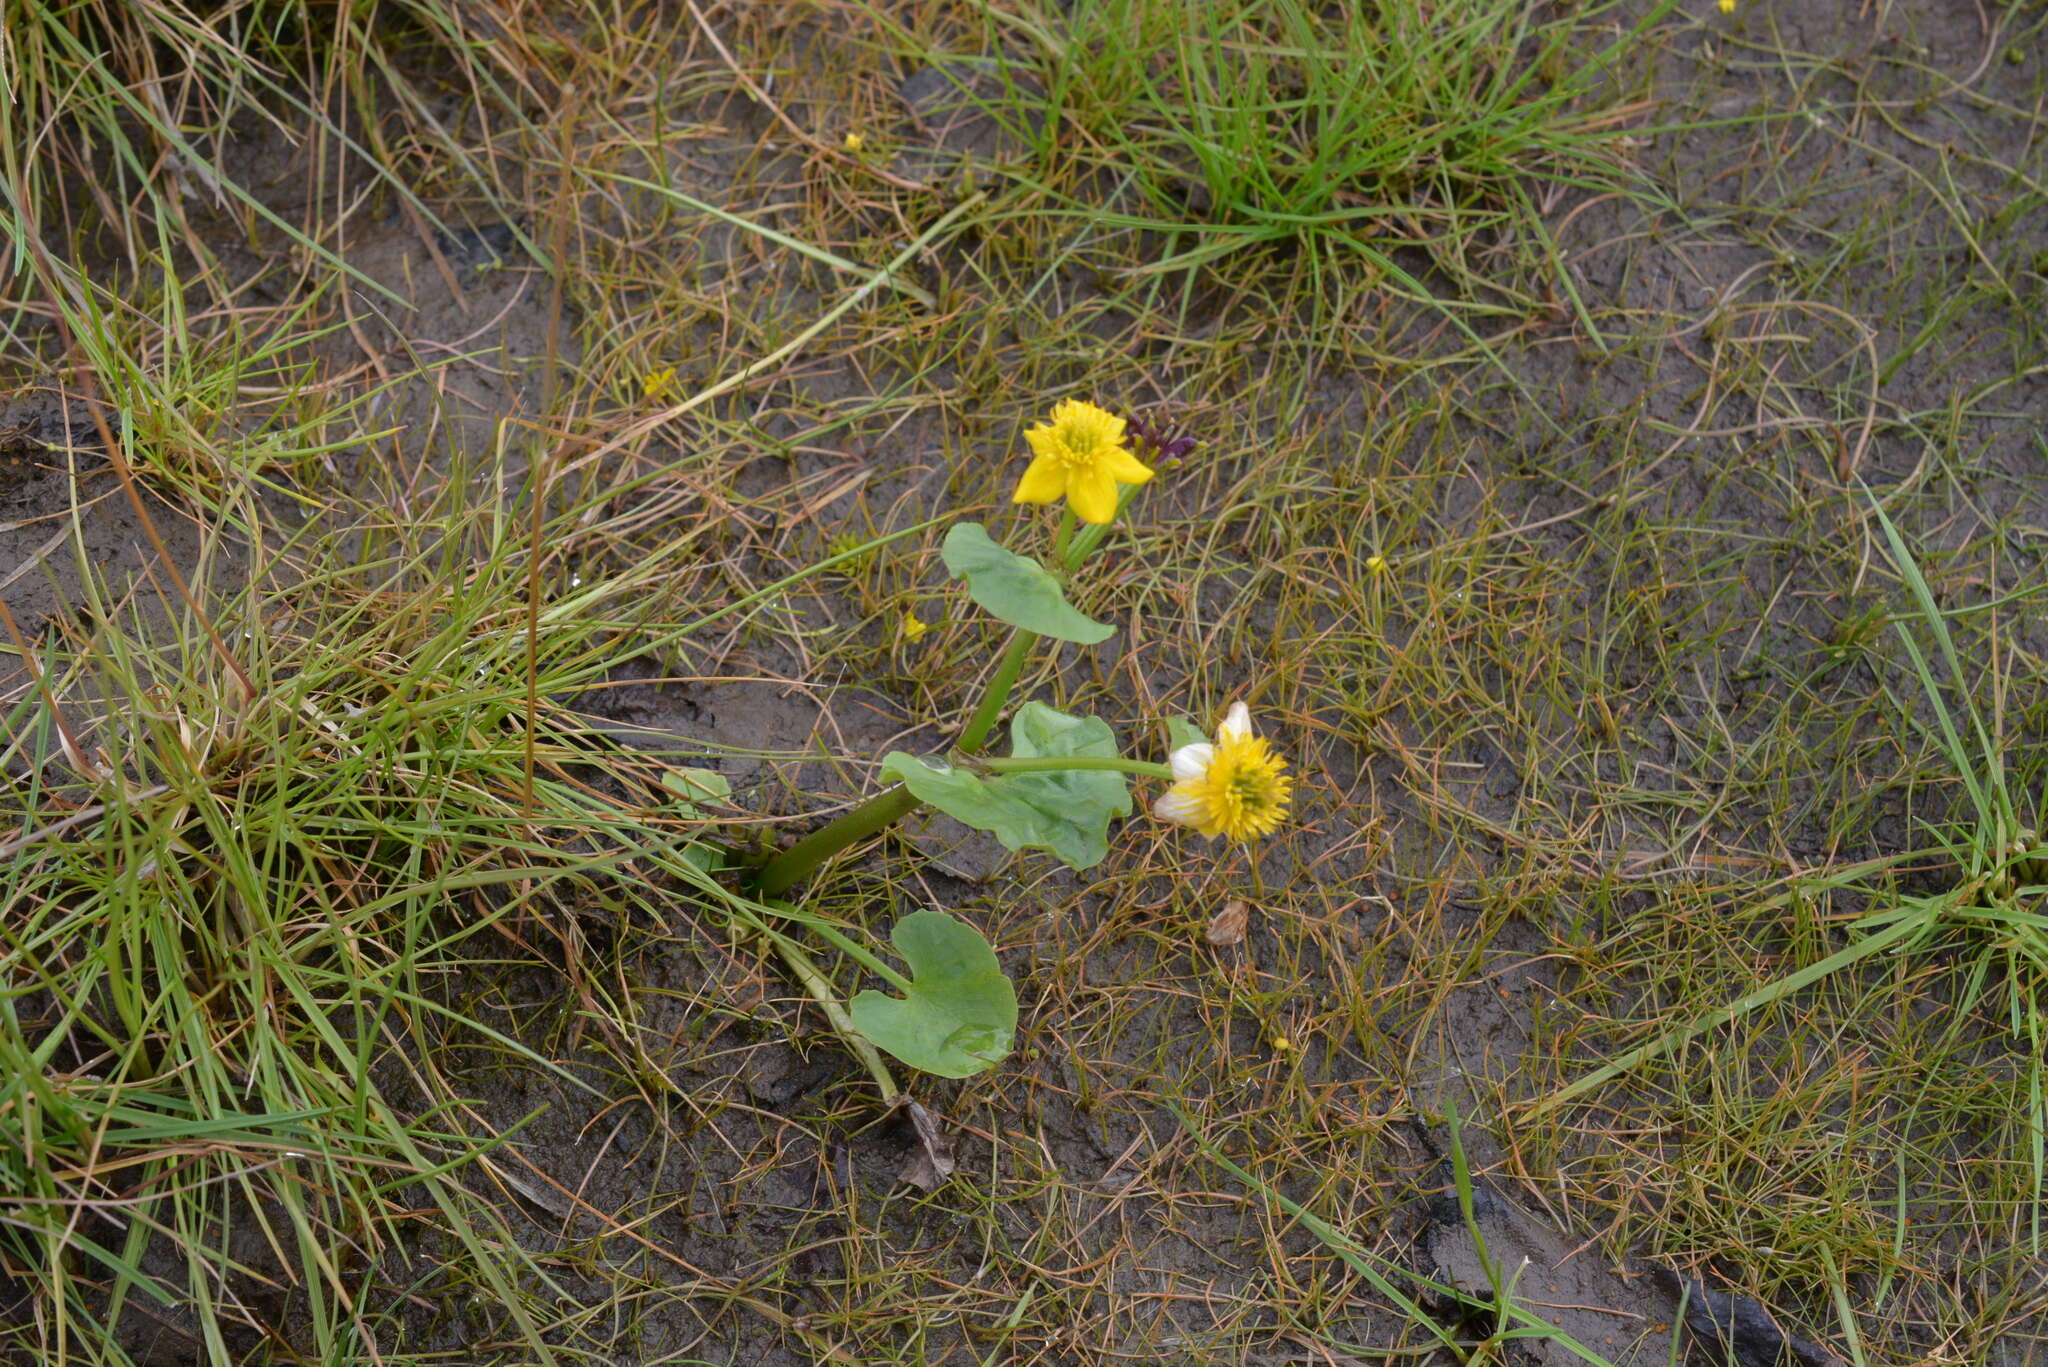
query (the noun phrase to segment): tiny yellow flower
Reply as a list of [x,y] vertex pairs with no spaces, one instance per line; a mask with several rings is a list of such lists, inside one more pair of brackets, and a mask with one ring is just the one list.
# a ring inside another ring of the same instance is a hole
[[1737,10],[1737,0],[1718,0],[1718,7],[1721,13],[1725,15],[1732,15]]
[[1368,557],[1365,562],[1365,567],[1367,571],[1375,575],[1383,573],[1388,569],[1388,562],[1384,556],[1375,554]]
[[1294,1041],[1285,1033],[1274,1031],[1270,1037],[1270,1046],[1277,1053],[1285,1053],[1291,1051],[1295,1048]]
[[849,131],[844,135],[843,144],[844,150],[850,153],[858,153],[863,149],[865,141],[861,134]]
[[1197,742],[1177,748],[1169,758],[1176,781],[1152,806],[1155,817],[1193,828],[1205,836],[1247,841],[1273,833],[1287,816],[1294,781],[1285,775],[1286,762],[1272,752],[1269,742],[1252,734],[1248,710],[1242,702],[1233,704],[1212,742]]
[[1055,406],[1048,422],[1026,429],[1025,436],[1034,456],[1012,497],[1015,503],[1048,504],[1065,497],[1079,520],[1101,526],[1116,517],[1119,484],[1136,485],[1150,480],[1154,472],[1123,446],[1127,420],[1085,401],[1067,400]]
[[930,624],[921,621],[913,611],[905,611],[901,621],[901,635],[906,643],[914,644],[923,638],[930,630]]
[[672,389],[676,374],[675,367],[669,366],[647,374],[643,379],[643,397],[650,399],[657,399],[666,395]]

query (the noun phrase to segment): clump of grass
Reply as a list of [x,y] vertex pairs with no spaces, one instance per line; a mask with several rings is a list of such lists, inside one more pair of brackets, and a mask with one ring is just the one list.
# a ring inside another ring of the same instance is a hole
[[[1203,266],[1239,288],[1296,265],[1307,298],[1328,300],[1342,281],[1367,280],[1431,300],[1447,286],[1465,307],[1519,313],[1551,308],[1572,286],[1560,271],[1546,288],[1534,276],[1555,255],[1542,219],[1562,193],[1630,184],[1623,134],[1641,107],[1618,104],[1606,84],[1617,59],[1657,13],[1621,32],[1597,27],[1601,11],[1551,18],[1512,0],[1394,1],[1338,6],[1250,0],[1094,0],[1058,14],[988,6],[982,53],[973,60],[931,58],[1035,153],[1025,177],[1065,189],[1060,198],[1110,228],[1156,232],[1163,246],[1139,269],[1166,274]],[[1022,39],[1036,59],[1026,70],[1006,66],[991,54]],[[1425,260],[1443,276],[1430,286],[1417,274]]]
[[215,594],[199,581],[169,623],[88,576],[76,627],[53,624],[39,643],[22,640],[0,759],[0,927],[0,1266],[31,1289],[36,1313],[10,1321],[3,1350],[43,1360],[122,1361],[137,1329],[124,1304],[182,1323],[208,1361],[233,1361],[259,1341],[348,1361],[380,1352],[379,1266],[423,1225],[444,1231],[451,1276],[484,1287],[531,1358],[548,1360],[545,1336],[521,1297],[547,1280],[453,1173],[495,1140],[462,1123],[435,1059],[447,1031],[497,1034],[455,1013],[444,990],[472,957],[508,943],[560,965],[578,993],[579,916],[595,900],[626,916],[661,871],[703,882],[679,854],[697,825],[660,800],[662,765],[611,751],[554,701],[596,681],[612,659],[614,578],[532,598],[522,523],[468,502],[469,472],[459,470],[401,521],[354,526],[359,562],[298,564],[293,545],[251,553],[245,587]]

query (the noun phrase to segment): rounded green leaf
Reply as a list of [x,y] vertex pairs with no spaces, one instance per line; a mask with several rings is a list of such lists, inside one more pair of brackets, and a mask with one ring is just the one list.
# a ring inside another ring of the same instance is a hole
[[1011,1050],[1018,1013],[1015,992],[986,939],[975,929],[941,912],[929,909],[916,911],[896,923],[891,938],[912,976],[903,998],[868,990],[858,993],[848,1007],[855,1028],[872,1043],[909,1066],[941,1076],[959,1078],[982,1072],[1000,1062]]
[[[1107,855],[1107,828],[1112,817],[1127,815],[1131,809],[1127,776],[1113,771],[1085,770],[1001,774],[990,778],[897,751],[885,756],[881,768],[884,776],[901,782],[919,799],[967,825],[994,834],[1008,849],[1045,848],[1077,871],[1093,867]],[[1115,757],[1114,733],[1097,718],[1071,716],[1034,701],[1021,707],[1012,724],[1012,754],[1021,757],[1062,756]]]
[[942,558],[953,578],[965,578],[973,601],[1002,621],[1040,635],[1081,644],[1096,644],[1113,634],[1114,628],[1086,617],[1068,603],[1058,580],[1035,560],[1009,551],[993,543],[980,523],[966,522],[952,526],[941,547]]

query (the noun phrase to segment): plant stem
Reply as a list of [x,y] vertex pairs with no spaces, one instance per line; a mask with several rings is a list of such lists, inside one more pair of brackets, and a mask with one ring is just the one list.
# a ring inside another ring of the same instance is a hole
[[890,826],[918,805],[918,800],[900,784],[869,799],[809,835],[765,863],[751,879],[752,890],[762,896],[780,896],[839,851]]
[[[900,785],[872,797],[769,860],[751,879],[752,890],[763,896],[780,896],[837,852],[894,824],[918,805],[918,800]],[[1012,692],[1032,646],[1041,638],[1035,633],[1018,629],[1012,636],[991,677],[985,692],[954,746],[960,754],[975,755],[985,743]],[[1068,765],[1051,767],[1101,767]]]
[[1123,485],[1119,487],[1116,515],[1109,523],[1089,526],[1069,544],[1064,534],[1060,539],[1056,556],[1068,571],[1076,570],[1094,551],[1113,529],[1140,486]]
[[1013,689],[1030,648],[1041,638],[1035,633],[1018,629],[1013,635],[981,701],[965,726],[955,747],[959,752],[970,755],[977,753],[985,742]]
[[[894,824],[918,805],[918,799],[900,784],[871,798],[806,837],[765,863],[751,881],[752,890],[763,896],[780,896],[837,852]],[[1016,631],[990,680],[989,687],[955,747],[965,754],[974,754],[985,741],[1017,680],[1030,647],[1040,638],[1034,632]]]
[[861,1060],[880,1090],[884,1103],[892,1103],[900,1092],[878,1051],[855,1027],[850,1015],[835,993],[830,982],[804,952],[788,936],[772,933],[771,938],[781,956],[824,1012],[834,1029]]
[[1132,760],[1111,756],[1053,756],[995,758],[976,760],[972,766],[996,773],[1079,771],[1111,771],[1167,779],[1175,777],[1173,771],[1168,764]]
[[1069,543],[1078,519],[1070,506],[1063,510],[1056,534],[1053,554],[1054,560],[1065,561],[1068,553]]

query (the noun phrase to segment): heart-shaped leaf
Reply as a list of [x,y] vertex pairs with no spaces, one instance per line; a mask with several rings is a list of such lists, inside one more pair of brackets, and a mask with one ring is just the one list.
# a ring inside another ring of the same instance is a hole
[[1114,633],[1114,628],[1086,617],[1068,603],[1058,580],[1035,560],[1009,551],[995,544],[979,523],[966,522],[953,525],[944,539],[940,553],[952,577],[966,579],[970,596],[975,602],[1003,622],[1041,635],[1082,644],[1096,644]]
[[891,938],[912,975],[902,998],[867,989],[854,997],[849,1008],[854,1026],[863,1036],[907,1065],[929,1073],[952,1078],[968,1077],[994,1066],[1010,1053],[1018,1014],[1015,992],[986,939],[971,927],[937,910],[916,910],[896,923]]
[[[1081,770],[1001,774],[989,778],[897,751],[886,755],[880,768],[884,776],[903,782],[914,796],[968,825],[994,834],[1009,850],[1047,849],[1077,871],[1092,867],[1106,857],[1108,821],[1131,811],[1127,776],[1113,771]],[[1110,728],[1098,719],[1070,716],[1035,701],[1022,706],[1012,724],[1012,754],[1019,757],[1070,756],[1115,757],[1116,747]]]

